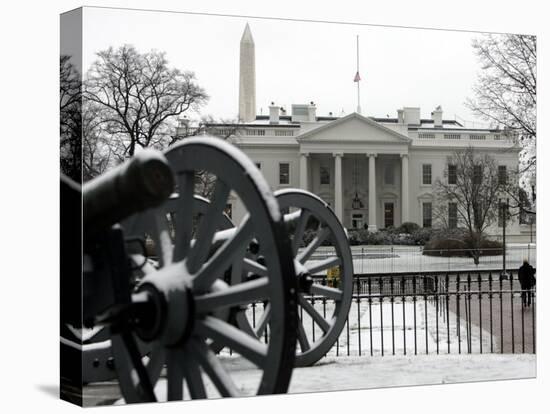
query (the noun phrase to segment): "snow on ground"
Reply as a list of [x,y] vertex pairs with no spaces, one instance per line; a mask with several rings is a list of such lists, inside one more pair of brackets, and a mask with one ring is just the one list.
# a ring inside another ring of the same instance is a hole
[[[520,354],[493,354],[475,355],[444,355],[364,357],[328,357],[311,367],[297,368],[293,370],[289,393],[319,392],[342,390],[365,389],[400,386],[423,385],[513,379],[532,378],[536,376],[536,359],[534,355]],[[259,382],[259,373],[249,364],[239,358],[234,358],[231,376],[243,394],[248,395],[254,394]],[[161,378],[155,389],[160,400],[166,399],[166,380]],[[214,387],[205,377],[208,396],[217,397]],[[186,389],[184,395],[190,396]]]
[[[458,354],[458,338],[455,321],[457,316],[450,312],[450,346],[451,354],[447,354],[447,327],[443,314],[437,314],[433,303],[421,301],[415,302],[405,302],[405,341],[403,341],[403,302],[394,303],[395,355],[392,355],[391,314],[391,303],[372,304],[370,316],[368,301],[362,301],[359,306],[354,301],[350,311],[349,336],[346,325],[337,343],[339,356],[336,356],[336,346],[314,366],[293,369],[289,393],[314,392],[419,385],[510,379],[531,378],[536,376],[536,356],[531,354],[479,354],[479,328],[472,331],[472,354],[467,353],[465,324],[461,323],[462,354]],[[238,355],[224,352],[218,357],[242,395],[255,395],[260,384],[262,372],[249,362]],[[97,394],[119,395],[117,383],[112,383],[107,391],[99,389],[94,391],[93,386],[86,387],[85,392],[97,399]],[[167,377],[163,376],[158,380],[155,390],[158,400],[166,400]],[[218,398],[219,394],[207,376],[202,374],[208,398]],[[313,342],[312,322],[304,311],[303,319],[309,339]],[[414,354],[414,312],[415,308],[417,321],[417,355]],[[485,330],[482,334],[484,350],[488,349],[489,334]],[[333,304],[325,303],[324,314],[329,316],[334,310]],[[323,306],[321,302],[315,304],[315,308],[323,315]],[[372,330],[372,337],[372,357],[370,353],[370,334]],[[437,338],[439,342],[440,355],[436,354]],[[316,327],[316,339],[319,340],[320,329]],[[184,396],[189,397],[189,392],[184,385]],[[261,315],[261,310],[256,311],[256,321]],[[428,340],[428,355],[426,355],[426,336]],[[359,356],[359,341],[361,341],[361,356]],[[439,327],[439,339],[435,328]],[[382,357],[382,337],[384,353]],[[123,403],[120,399],[117,404]]]
[[[327,356],[346,355],[390,355],[394,353],[398,355],[415,354],[415,338],[416,337],[416,354],[436,354],[439,346],[439,353],[458,353],[460,343],[460,352],[468,353],[468,339],[470,339],[470,352],[479,353],[481,341],[485,353],[490,347],[491,340],[489,332],[482,330],[481,335],[477,327],[468,332],[467,325],[463,320],[459,323],[460,329],[457,328],[456,315],[450,311],[448,318],[451,324],[447,324],[447,315],[441,312],[442,308],[436,309],[434,302],[421,300],[416,302],[408,301],[403,304],[400,300],[393,303],[393,338],[392,334],[392,306],[391,302],[386,301],[381,304],[377,302],[371,303],[370,312],[368,300],[363,299],[358,306],[357,301],[352,302],[348,318],[349,326],[345,326],[336,344],[329,352]],[[315,340],[319,340],[321,332],[320,328],[314,324],[308,314],[303,312],[302,319],[308,339],[313,342],[315,329]],[[334,311],[333,303],[328,302],[324,305],[320,300],[313,306],[322,315],[326,315],[328,319]],[[495,337],[492,343],[496,343]]]
[[[422,255],[422,246],[351,246],[355,274],[383,272],[402,272],[409,271],[413,272],[428,271],[469,270],[497,269],[502,267],[502,255],[480,257],[480,263],[477,267],[471,258],[465,257],[438,257]],[[536,267],[536,245],[531,244],[527,245],[512,245],[508,247],[506,256],[507,268],[516,269],[521,265],[523,259],[527,258],[532,265]],[[333,250],[329,247],[320,247],[317,251],[314,258],[320,260],[330,256]]]

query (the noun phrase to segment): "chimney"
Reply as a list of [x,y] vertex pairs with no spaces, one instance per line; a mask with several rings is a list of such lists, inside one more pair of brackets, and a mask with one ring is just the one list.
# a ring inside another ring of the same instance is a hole
[[443,112],[441,106],[437,106],[434,111],[431,112],[432,119],[434,124],[434,127],[441,127],[443,126],[442,117]]
[[315,122],[316,120],[316,107],[313,101],[311,101],[309,106],[308,107],[308,121],[311,122]]
[[279,122],[279,116],[280,110],[279,106],[275,106],[273,101],[269,107],[269,123],[272,124],[278,124]]
[[399,124],[404,124],[405,119],[404,118],[404,110],[402,109],[398,109],[397,112],[397,119]]
[[404,123],[408,125],[420,125],[420,108],[418,107],[405,107],[403,108],[404,112]]

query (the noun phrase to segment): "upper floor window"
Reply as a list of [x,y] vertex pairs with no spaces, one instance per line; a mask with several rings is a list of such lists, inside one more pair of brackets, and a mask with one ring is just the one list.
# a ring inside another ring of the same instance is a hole
[[500,166],[498,166],[498,181],[499,185],[506,185],[507,183],[507,167],[502,165]]
[[320,166],[320,184],[322,185],[326,185],[330,184],[330,170],[328,166]]
[[457,166],[455,165],[450,164],[449,166],[448,164],[448,184],[457,184]]
[[425,185],[431,185],[432,183],[432,165],[430,164],[423,164],[422,167],[422,184]]
[[290,164],[288,163],[280,163],[279,166],[279,184],[286,185],[286,184],[290,184]]

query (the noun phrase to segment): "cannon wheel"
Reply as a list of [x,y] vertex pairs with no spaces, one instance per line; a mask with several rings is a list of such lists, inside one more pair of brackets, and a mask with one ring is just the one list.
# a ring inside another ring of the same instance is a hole
[[[286,189],[275,192],[280,209],[286,212],[285,221],[287,229],[292,238],[292,248],[297,278],[307,274],[313,276],[313,283],[310,288],[301,288],[299,283],[298,305],[300,315],[307,315],[308,323],[306,327],[303,319],[299,321],[297,333],[298,345],[295,365],[300,367],[312,365],[321,359],[336,342],[346,322],[352,301],[353,279],[353,262],[346,233],[336,216],[327,204],[320,198],[306,191],[295,189]],[[238,325],[250,334],[260,337],[264,334],[264,321],[270,317],[270,306],[268,303],[263,313],[256,318],[260,321],[253,327],[244,311],[237,318]],[[334,247],[334,255],[318,260],[312,257],[317,249],[326,240]],[[337,286],[328,286],[325,279],[320,277],[322,273],[334,268],[338,268],[339,282]],[[322,309],[315,307],[312,303],[320,305],[324,302],[335,304],[325,316]],[[313,341],[313,335],[308,335],[314,322],[317,335]],[[315,233],[307,235],[312,240],[305,240],[306,231]]]
[[[88,330],[81,333],[73,329],[70,325],[62,326],[61,339],[62,345],[77,349],[82,355],[82,380],[84,384],[106,381],[116,378],[116,372],[114,368],[110,337],[107,328]],[[133,235],[141,237],[148,232],[146,221],[140,219],[140,215],[136,214],[124,222],[125,235],[129,237]],[[142,255],[133,255],[134,266],[140,267],[136,275],[139,280],[146,274],[155,271],[150,262],[146,262],[147,258]],[[193,212],[199,216],[206,214],[209,204],[208,199],[195,194]],[[178,195],[174,193],[161,207],[166,214],[174,213]],[[224,213],[218,227],[219,231],[234,227],[233,221]],[[138,341],[138,345],[143,354],[149,353],[148,347]]]
[[[259,374],[251,393],[258,394],[282,393],[287,391],[294,363],[297,325],[296,284],[290,244],[276,200],[256,166],[238,149],[217,138],[202,137],[188,139],[172,147],[165,154],[175,174],[178,192],[175,202],[175,239],[173,244],[164,207],[150,210],[141,217],[146,220],[156,247],[159,263],[157,271],[145,275],[133,297],[134,304],[138,295],[150,295],[156,307],[152,315],[158,319],[146,326],[155,328],[146,333],[137,326],[135,332],[140,338],[149,340],[152,349],[149,361],[144,361],[132,341],[113,333],[112,347],[120,388],[126,402],[154,401],[159,398],[153,387],[158,378],[151,376],[149,366],[163,360],[167,369],[167,400],[184,399],[184,383],[191,399],[213,396],[238,396],[243,394],[231,369],[236,360],[252,366]],[[260,300],[270,301],[273,316],[267,325],[272,337],[268,344],[262,344],[227,322],[223,310],[247,305]],[[195,175],[198,171],[211,173],[216,179],[211,202],[193,237],[193,204]],[[218,244],[214,254],[210,256],[212,245],[218,241],[217,232],[230,193],[236,194],[249,212],[230,236]],[[229,286],[222,279],[228,268],[238,273],[250,266],[262,277]],[[247,247],[254,238],[260,244],[267,263],[261,265],[246,259]],[[212,349],[221,345],[233,352],[216,355]]]

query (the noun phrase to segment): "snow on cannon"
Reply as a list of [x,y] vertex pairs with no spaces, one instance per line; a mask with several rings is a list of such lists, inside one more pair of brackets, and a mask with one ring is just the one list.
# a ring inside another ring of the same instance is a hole
[[[300,315],[296,332],[297,340],[295,366],[309,366],[321,359],[334,345],[346,322],[352,300],[353,280],[352,258],[346,233],[336,216],[327,204],[318,197],[306,191],[295,189],[275,191],[276,203],[273,207],[278,209],[283,217],[286,231],[291,240],[291,259],[296,277],[297,295]],[[267,275],[265,251],[268,247],[255,237],[249,237],[241,249],[241,254],[233,259],[223,274],[211,275],[220,279],[215,284],[237,286],[244,283],[254,283]],[[251,300],[243,306],[235,306],[224,310],[226,320],[251,336],[265,343],[273,336],[268,324],[277,314],[269,300]],[[175,194],[158,209],[158,213],[167,227],[171,229],[171,238],[164,241],[155,238],[154,244],[165,243],[173,249],[174,255],[182,256],[178,242],[180,227],[177,221],[182,211],[191,214],[184,206],[193,205],[192,213],[200,229],[209,201],[197,196],[186,195],[188,201],[181,200],[180,194]],[[217,231],[212,240],[209,251],[202,252],[214,258],[223,244],[238,236],[244,223],[255,215],[255,210],[246,207],[249,213],[237,227],[226,215],[215,224]],[[124,225],[128,233],[138,237],[154,234],[156,222],[146,212],[127,219]],[[166,156],[175,172],[188,161],[180,156],[177,146],[166,151]],[[240,157],[245,157],[240,151],[226,143],[215,139],[219,145],[229,148]],[[321,255],[315,253],[322,244],[328,244],[328,255]],[[221,353],[225,345],[219,341],[210,348]],[[327,285],[327,278],[321,275],[328,273],[336,275]],[[226,196],[219,203],[218,210],[225,206]],[[215,193],[211,203],[217,203]],[[164,259],[157,252],[159,262]],[[261,174],[255,168],[253,174]]]
[[[85,250],[84,318],[88,327],[98,330],[89,349],[83,348],[84,370],[88,380],[108,379],[113,373],[95,366],[90,356],[110,360],[125,402],[136,402],[229,396],[282,393],[287,391],[294,363],[297,334],[297,287],[291,245],[277,201],[256,166],[236,148],[216,138],[189,138],[165,153],[176,191],[162,192],[163,203],[146,204],[140,195],[133,194],[135,181],[126,178],[132,164],[148,156],[138,154],[135,159],[86,185],[83,190]],[[230,321],[234,309],[244,309],[257,302],[269,303],[271,317],[265,324],[271,338],[266,343],[252,337]],[[235,264],[249,262],[250,245],[261,246],[261,275],[251,280],[231,276],[240,267]],[[235,227],[223,212],[230,193],[238,196],[250,214]],[[200,173],[215,177],[210,201],[194,196],[195,178]],[[148,258],[146,243],[135,238],[143,225],[154,244],[155,261]],[[120,205],[132,200],[133,207]]]

